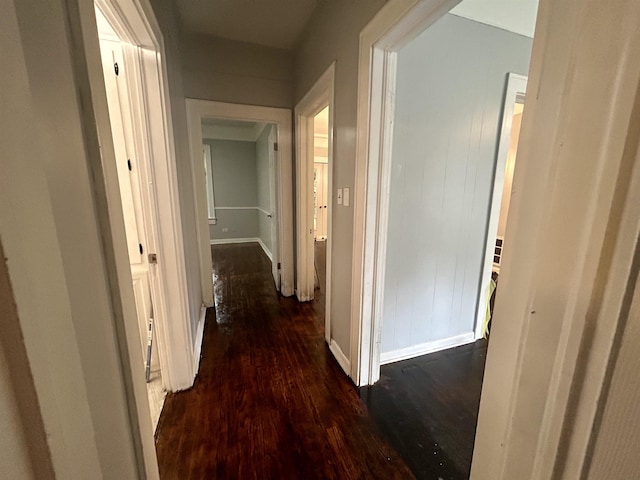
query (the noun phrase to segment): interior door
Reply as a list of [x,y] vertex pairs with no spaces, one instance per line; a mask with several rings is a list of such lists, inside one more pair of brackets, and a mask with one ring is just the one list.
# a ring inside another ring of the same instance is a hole
[[269,145],[269,177],[270,199],[271,242],[272,264],[272,273],[277,290],[280,291],[280,263],[278,239],[278,217],[277,215],[278,209],[276,192],[278,191],[276,169],[278,168],[276,144],[277,144],[277,127],[271,124],[270,129],[268,145]]
[[[124,217],[127,244],[141,341],[142,358],[146,360],[149,322],[153,314],[152,298],[150,289],[149,266],[147,247],[147,238],[144,226],[144,217],[141,186],[138,165],[136,161],[131,112],[126,81],[122,49],[120,41],[100,39],[100,45],[110,119],[114,144],[120,193]],[[157,349],[152,349],[151,370],[159,368]]]

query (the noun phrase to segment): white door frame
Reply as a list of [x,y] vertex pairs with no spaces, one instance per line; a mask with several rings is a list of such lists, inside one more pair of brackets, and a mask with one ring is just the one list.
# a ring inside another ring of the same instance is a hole
[[[150,267],[150,281],[154,307],[154,323],[158,339],[157,343],[164,387],[171,392],[192,386],[197,370],[194,343],[189,314],[181,217],[175,157],[165,69],[159,59],[164,57],[161,33],[153,17],[149,17],[131,0],[96,0],[96,4],[123,42],[131,45],[123,45],[124,68],[129,68],[128,80],[132,112],[138,113],[132,121],[140,170],[142,174],[143,194],[146,209],[145,224],[148,240],[147,253],[157,253],[158,264]],[[117,161],[109,158],[107,150],[103,149],[106,164]],[[107,185],[108,191],[116,196],[116,185]],[[112,197],[113,206],[119,205],[120,200]]]
[[483,337],[483,327],[489,300],[487,294],[491,280],[491,274],[495,249],[495,241],[498,231],[507,161],[511,138],[514,109],[518,95],[525,95],[528,77],[510,72],[507,79],[507,85],[504,100],[503,113],[493,186],[486,241],[486,247],[481,279],[481,285],[479,293],[478,306],[475,329],[475,339]]
[[358,386],[372,384],[379,380],[382,325],[382,295],[384,278],[389,187],[390,183],[391,148],[395,92],[396,52],[404,45],[454,7],[461,0],[390,0],[360,34],[356,160],[356,168],[354,192],[354,221],[351,314],[351,377]]
[[[326,282],[325,327],[325,338],[330,347],[337,347],[331,336],[331,280],[332,264],[333,172],[333,133],[335,61],[325,71],[295,107],[296,139],[296,183],[297,257],[297,277],[296,294],[299,301],[311,301],[314,297],[314,243],[313,220],[314,211],[313,194],[314,131],[313,124],[314,117],[327,106],[329,106],[328,149],[328,184],[327,223]],[[343,355],[336,355],[344,370]]]
[[159,478],[148,396],[144,376],[137,319],[120,197],[112,136],[103,75],[95,13],[95,6],[103,13],[123,41],[132,46],[125,49],[125,64],[133,72],[130,90],[137,115],[134,120],[136,132],[140,134],[136,148],[150,184],[148,194],[154,201],[151,223],[154,244],[146,251],[158,254],[158,261],[152,287],[156,297],[155,313],[160,361],[164,386],[169,390],[176,391],[191,387],[197,372],[197,350],[194,345],[189,315],[183,233],[179,200],[176,161],[163,38],[149,0],[97,0],[77,3],[82,43],[77,55],[82,56],[87,68],[87,91],[83,92],[90,101],[94,120],[102,158],[100,176],[94,179],[98,202],[103,196],[107,204],[98,211],[98,219],[105,238],[108,272],[112,288],[115,322],[114,328],[120,344],[120,353],[123,364],[123,381],[127,388],[131,428],[140,469],[147,478]]
[[[619,0],[602,10],[596,2],[540,0],[528,85],[527,109],[524,113],[507,232],[509,243],[501,263],[502,288],[496,299],[495,316],[487,358],[471,474],[471,479],[556,478],[588,478],[590,457],[607,399],[609,378],[629,314],[629,306],[638,274],[637,242],[640,235],[640,179],[638,87],[640,80],[640,57],[628,53],[640,50],[640,4]],[[405,34],[419,24],[419,32],[457,3],[445,0],[390,0],[361,34],[359,75],[352,313],[353,377],[357,384],[368,384],[377,377],[370,363],[377,336],[369,317],[375,307],[376,245],[365,240],[375,237],[379,189],[383,124],[385,65],[401,24]]]
[[193,168],[194,198],[196,209],[196,219],[201,271],[201,286],[204,303],[208,306],[213,306],[213,287],[211,269],[211,245],[209,235],[209,226],[207,210],[207,200],[204,180],[204,168],[201,156],[202,135],[201,120],[209,118],[269,123],[276,124],[278,148],[276,160],[276,218],[278,226],[278,248],[274,249],[279,256],[275,261],[281,264],[281,280],[280,291],[283,296],[291,296],[294,292],[293,245],[292,152],[292,121],[290,109],[235,104],[187,98],[186,102],[189,142]]

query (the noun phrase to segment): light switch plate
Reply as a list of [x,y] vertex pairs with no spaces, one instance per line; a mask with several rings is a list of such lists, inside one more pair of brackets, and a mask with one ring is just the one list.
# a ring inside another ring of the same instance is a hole
[[337,203],[338,205],[342,205],[343,203],[343,190],[339,188],[338,190],[337,188]]
[[345,187],[344,189],[343,187],[343,205],[345,206],[349,206],[350,202],[349,192],[349,188]]

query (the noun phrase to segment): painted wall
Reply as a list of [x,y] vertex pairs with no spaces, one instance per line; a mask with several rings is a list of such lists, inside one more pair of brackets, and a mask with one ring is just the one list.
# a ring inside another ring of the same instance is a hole
[[290,51],[219,38],[205,35],[185,35],[181,38],[182,72],[185,97],[234,103],[289,108],[293,107],[293,55]]
[[479,283],[485,247],[487,222],[496,157],[504,91],[508,71],[527,75],[532,39],[448,14],[403,48],[398,55],[397,85],[387,252],[384,292],[382,354],[424,343],[471,332],[475,323]]
[[0,232],[15,304],[29,365],[23,360],[18,365],[31,369],[50,451],[55,454],[53,466],[57,478],[137,478],[138,474],[119,349],[116,339],[112,292],[107,278],[104,239],[98,225],[97,213],[103,205],[97,205],[90,167],[100,162],[98,144],[85,134],[92,129],[79,102],[78,92],[89,88],[87,79],[75,73],[87,67],[77,49],[83,49],[82,40],[76,37],[73,49],[70,43],[69,24],[78,26],[77,4],[55,0],[41,4],[0,0],[0,44],[12,46],[0,49],[0,59],[4,67],[0,72],[0,138],[3,173],[0,177]]
[[[300,100],[332,62],[336,61],[334,129],[334,189],[346,187],[353,188],[355,169],[357,86],[359,33],[380,8],[385,4],[384,0],[353,1],[335,0],[325,0],[319,4],[301,37],[295,56],[295,95],[296,103]],[[353,230],[353,208],[334,204],[332,223],[332,292],[330,309],[332,329],[331,336],[348,357],[350,353],[350,320],[352,244]]]
[[271,170],[269,162],[270,152],[272,147],[269,143],[269,136],[273,128],[271,125],[267,125],[256,141],[256,164],[257,186],[257,205],[262,211],[257,211],[258,221],[258,236],[270,252],[272,251],[271,240],[271,226],[272,218],[270,218],[263,212],[272,212],[271,207]]
[[[163,34],[168,76],[168,84],[174,136],[174,145],[176,153],[178,184],[181,212],[187,280],[187,289],[190,321],[192,332],[196,331],[202,304],[202,297],[200,285],[200,266],[196,228],[196,214],[193,193],[193,182],[191,162],[189,151],[185,96],[183,86],[178,36],[178,13],[174,2],[170,0],[150,0],[155,14]],[[194,342],[196,336],[194,332]]]
[[216,225],[210,225],[210,239],[254,238],[258,236],[258,214],[256,208],[231,210],[217,209],[221,207],[256,207],[257,203],[256,143],[239,141],[223,140],[205,140],[211,147],[212,166],[217,223]]
[[507,30],[515,33],[533,38],[538,7],[538,0],[464,0],[450,11],[456,15]]
[[54,474],[50,459],[50,455],[36,393],[21,330],[2,245],[0,243],[0,330],[2,334],[0,338],[0,432],[0,478],[22,479],[53,478]]

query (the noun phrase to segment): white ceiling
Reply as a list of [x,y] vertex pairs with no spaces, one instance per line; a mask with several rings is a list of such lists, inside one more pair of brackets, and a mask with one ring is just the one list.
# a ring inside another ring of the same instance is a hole
[[190,33],[206,34],[228,39],[284,49],[292,49],[296,41],[315,8],[319,0],[177,0],[183,30]]
[[538,5],[538,0],[463,0],[459,5],[452,9],[450,13],[517,33],[529,37],[533,39]]

